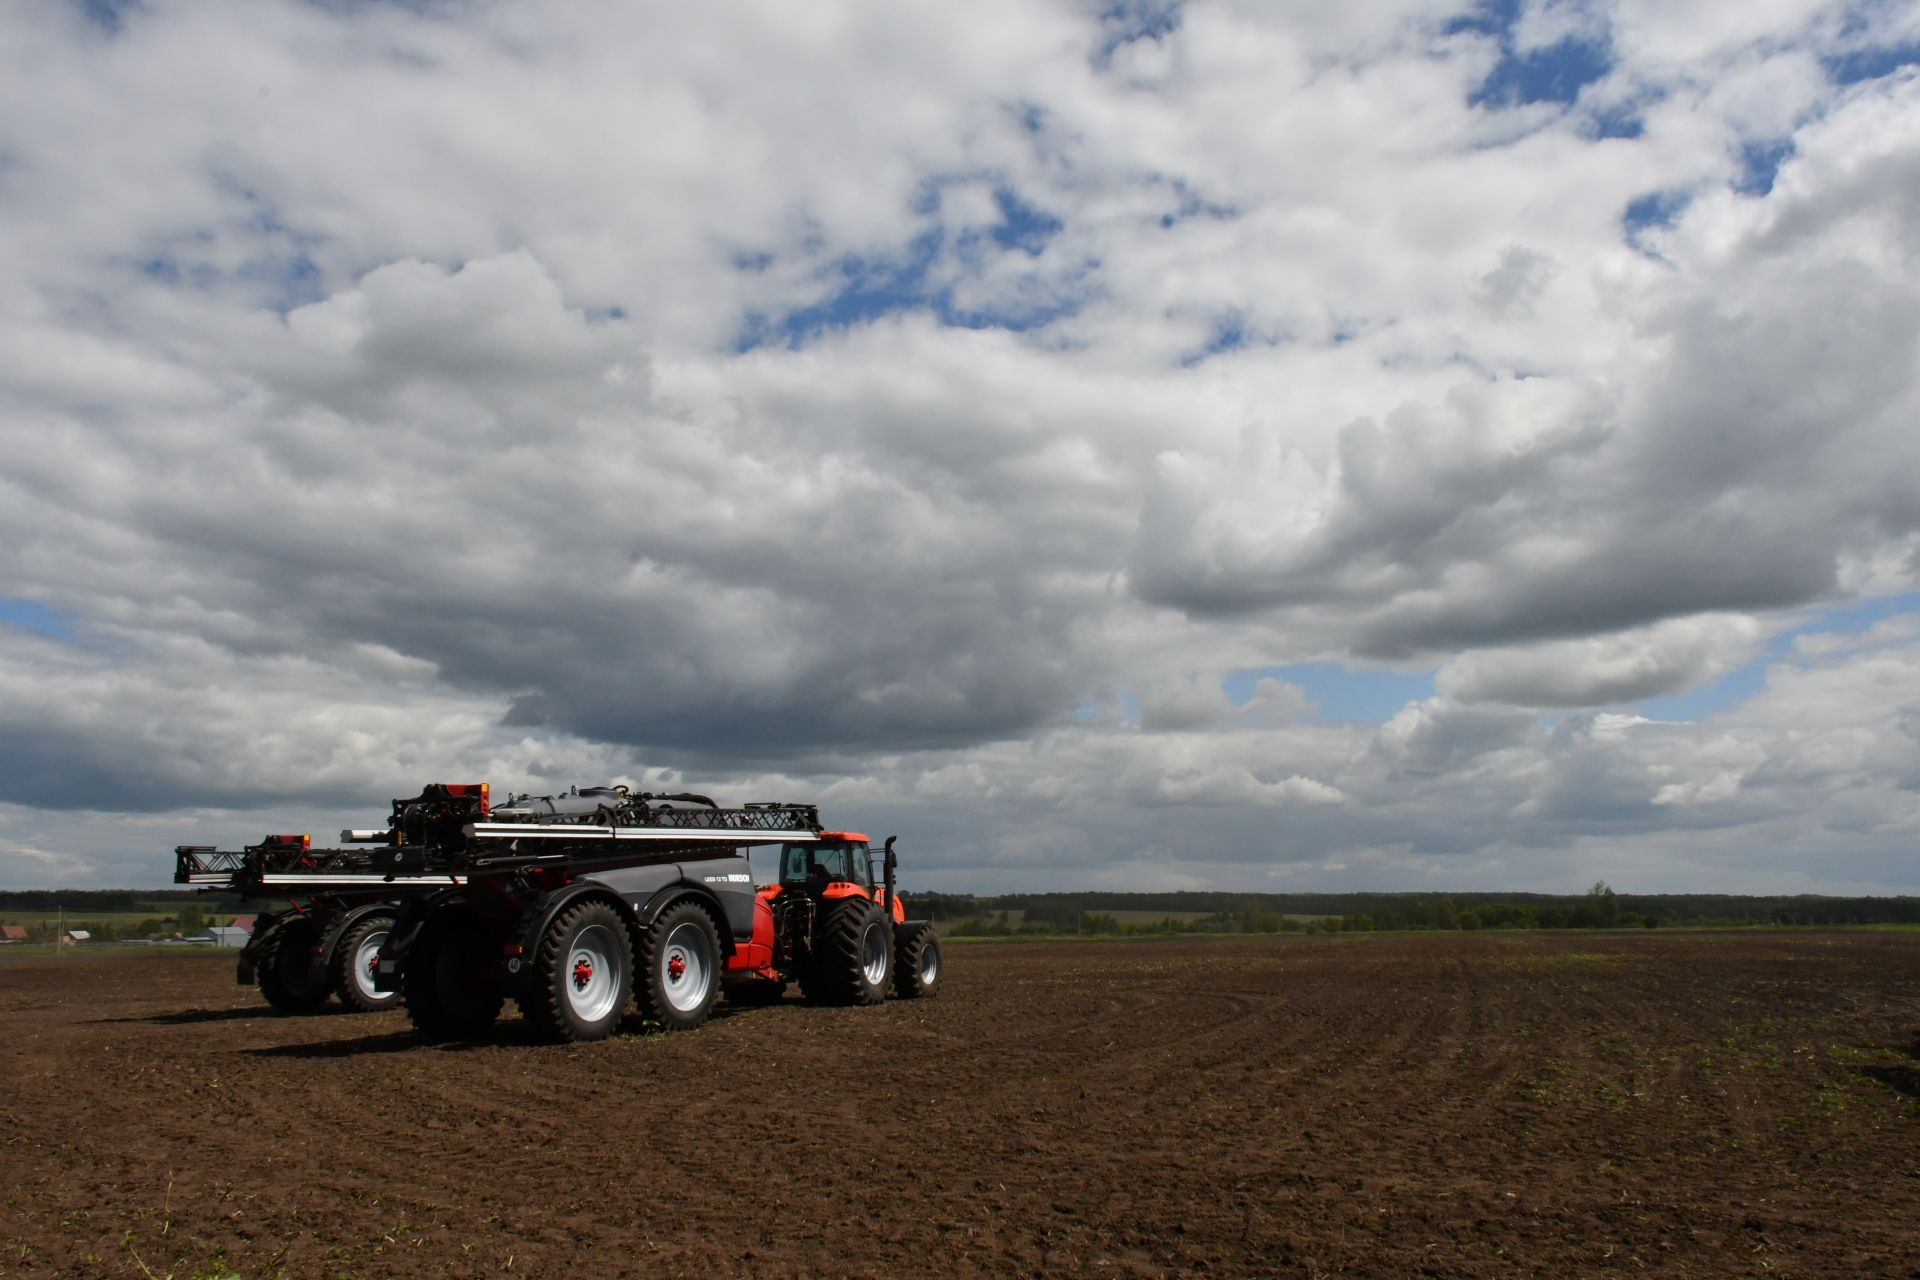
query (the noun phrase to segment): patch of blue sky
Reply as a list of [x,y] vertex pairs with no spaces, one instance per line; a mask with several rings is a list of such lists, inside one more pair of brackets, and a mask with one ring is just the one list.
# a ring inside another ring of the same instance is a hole
[[1797,638],[1814,635],[1861,636],[1882,621],[1904,614],[1920,614],[1920,591],[1877,599],[1827,610],[1816,618],[1771,637],[1762,658],[1731,671],[1717,682],[1668,697],[1641,700],[1636,706],[1638,713],[1650,719],[1669,721],[1697,720],[1732,706],[1758,693],[1764,686],[1766,670],[1771,664],[1791,659]]
[[1664,261],[1663,257],[1645,237],[1648,231],[1673,226],[1693,201],[1693,193],[1684,190],[1667,189],[1645,193],[1629,202],[1622,212],[1621,221],[1624,240],[1630,247],[1655,260]]
[[1095,56],[1095,64],[1103,66],[1110,62],[1113,54],[1126,44],[1145,39],[1158,39],[1177,30],[1182,21],[1184,0],[1112,0],[1098,14],[1104,36]]
[[1771,192],[1778,170],[1783,163],[1794,154],[1795,144],[1791,137],[1744,142],[1739,156],[1741,169],[1734,182],[1735,190],[1747,196],[1763,196]]
[[1595,109],[1587,117],[1587,133],[1595,139],[1638,139],[1645,134],[1644,109],[1659,98],[1657,94],[1649,97],[1624,104]]
[[1603,78],[1613,66],[1610,48],[1606,44],[1569,38],[1551,46],[1522,52],[1507,48],[1495,68],[1469,98],[1470,105],[1504,107],[1544,102],[1571,104],[1578,100],[1582,88]]
[[1467,32],[1498,36],[1505,42],[1510,41],[1512,30],[1519,18],[1522,6],[1521,0],[1481,0],[1470,11],[1454,17],[1443,28],[1443,34],[1455,34]]
[[1022,251],[1036,257],[1043,252],[1048,242],[1063,229],[1063,224],[1055,217],[1026,202],[1011,188],[1002,187],[995,190],[994,198],[1002,219],[988,231],[992,241],[1004,249]]
[[1217,319],[1208,340],[1198,349],[1183,356],[1180,362],[1182,367],[1192,368],[1215,356],[1244,348],[1249,344],[1250,339],[1243,315],[1231,313]]
[[[818,274],[830,289],[821,300],[779,315],[749,313],[734,342],[737,353],[777,344],[796,349],[823,333],[848,330],[898,313],[927,312],[950,327],[1031,330],[1072,313],[1078,304],[1070,299],[1052,299],[1017,308],[975,310],[958,305],[951,282],[934,283],[934,269],[946,255],[967,264],[992,251],[1037,257],[1063,228],[1060,221],[1004,186],[993,193],[1000,219],[982,232],[953,233],[938,225],[917,235],[897,257],[844,256]],[[770,254],[736,253],[735,266],[744,272],[761,273],[774,265]],[[937,213],[938,186],[923,192],[915,211]]]
[[253,255],[231,269],[222,269],[195,258],[191,252],[162,251],[131,263],[133,269],[150,280],[171,288],[206,293],[238,288],[258,304],[283,315],[299,307],[321,300],[327,295],[320,267],[312,257],[298,250],[284,253],[272,249]]
[[142,0],[73,0],[74,5],[87,20],[108,34],[118,34],[124,25],[128,14],[143,7]]
[[[325,238],[287,224],[275,204],[232,177],[224,177],[216,182],[230,210],[215,224],[200,226],[170,236],[144,258],[123,259],[123,263],[148,279],[171,288],[207,293],[238,289],[252,303],[283,314],[326,297],[327,291],[317,256]],[[222,252],[225,246],[238,245],[240,254]],[[239,265],[227,265],[237,257]]]
[[73,642],[75,638],[70,615],[33,599],[17,597],[0,597],[0,625],[15,627],[34,632],[60,641]]
[[775,317],[750,314],[734,346],[742,352],[777,343],[797,347],[821,332],[846,329],[892,314],[938,307],[941,290],[930,289],[927,278],[944,242],[944,235],[936,229],[918,236],[899,259],[874,259],[851,255],[840,259],[820,274],[823,280],[831,282],[831,290],[822,300]]
[[1822,65],[1830,79],[1841,85],[1850,85],[1888,76],[1906,67],[1920,65],[1920,43],[1904,43],[1895,45],[1871,45],[1822,58]]
[[260,292],[266,305],[281,315],[326,298],[327,294],[320,268],[312,258],[301,252],[287,257],[270,255],[250,260],[235,272],[236,281]]
[[1634,706],[1638,714],[1648,719],[1672,722],[1699,720],[1744,700],[1759,692],[1764,684],[1766,662],[1756,662],[1736,669],[1712,684],[1702,686],[1671,696],[1641,700]]
[[1176,200],[1175,208],[1161,215],[1159,221],[1160,229],[1169,230],[1186,221],[1197,219],[1224,221],[1238,216],[1238,212],[1233,206],[1205,198],[1194,191],[1183,178],[1156,175],[1149,181],[1169,188]]
[[1551,45],[1522,50],[1516,46],[1515,29],[1521,15],[1521,0],[1484,0],[1473,13],[1457,18],[1445,29],[1450,33],[1474,32],[1498,38],[1502,56],[1488,75],[1469,97],[1470,106],[1508,107],[1542,102],[1573,104],[1586,86],[1606,77],[1614,63],[1610,41],[1570,36]]
[[1920,613],[1920,592],[1910,592],[1826,610],[1817,619],[1781,633],[1771,641],[1771,648],[1783,655],[1789,651],[1792,641],[1800,636],[1815,634],[1863,635],[1877,624],[1900,615]]
[[1338,663],[1310,663],[1245,670],[1232,673],[1223,682],[1223,689],[1233,706],[1246,705],[1260,680],[1272,678],[1303,688],[1313,709],[1308,718],[1318,722],[1384,724],[1411,702],[1427,699],[1434,695],[1434,672],[1406,673],[1375,669],[1354,669]]
[[326,294],[321,271],[315,257],[325,238],[287,223],[276,203],[243,183],[230,179],[222,184],[224,189],[243,204],[245,212],[240,221],[243,233],[260,247],[235,273],[238,280],[263,291],[266,303],[283,314],[297,307],[321,300]]
[[1691,193],[1682,190],[1668,189],[1644,194],[1629,202],[1622,213],[1622,223],[1629,235],[1653,226],[1673,226],[1691,202]]

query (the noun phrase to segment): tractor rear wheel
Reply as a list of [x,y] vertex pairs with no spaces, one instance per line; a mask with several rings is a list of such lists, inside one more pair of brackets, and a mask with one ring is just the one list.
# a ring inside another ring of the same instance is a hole
[[273,1008],[284,1014],[309,1014],[319,1009],[325,1002],[329,993],[325,980],[313,973],[313,950],[319,933],[309,920],[301,918],[276,928],[263,945],[257,969],[259,986],[264,997]]
[[848,898],[830,908],[823,917],[813,952],[811,968],[802,981],[809,998],[821,1003],[867,1006],[883,1003],[892,974],[893,952],[890,922],[877,904],[864,899]]
[[941,948],[937,930],[931,921],[901,925],[896,935],[894,983],[895,994],[902,998],[922,998],[938,995],[941,975]]
[[684,901],[663,911],[642,935],[636,958],[637,979],[633,996],[643,1019],[671,1030],[691,1030],[705,1022],[720,991],[722,959],[717,930],[711,917],[699,903]]
[[402,999],[400,991],[382,992],[375,988],[373,978],[379,950],[388,940],[394,917],[384,914],[374,914],[363,918],[348,928],[336,945],[332,965],[332,988],[346,1008],[360,1012],[382,1012],[396,1007]]
[[545,1037],[564,1042],[591,1042],[606,1038],[619,1025],[632,993],[633,965],[632,946],[626,923],[613,908],[602,902],[581,902],[563,910],[544,932],[533,959],[533,991],[521,1002],[523,1011]]
[[490,957],[483,934],[466,916],[456,914],[451,918],[429,921],[401,964],[401,983],[408,1014],[416,1030],[430,1039],[471,1039],[485,1032],[497,1018],[505,1000],[499,983],[489,970]]

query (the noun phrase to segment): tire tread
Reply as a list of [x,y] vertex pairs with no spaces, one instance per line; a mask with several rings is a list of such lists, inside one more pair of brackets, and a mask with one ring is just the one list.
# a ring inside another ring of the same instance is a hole
[[[634,989],[634,958],[632,941],[624,920],[604,903],[591,900],[573,903],[558,914],[542,935],[533,959],[533,988],[519,1006],[542,1038],[565,1043],[583,1043],[605,1039],[618,1025]],[[620,1002],[610,1023],[600,1028],[581,1027],[571,1015],[561,985],[570,940],[581,917],[596,912],[605,916],[616,937],[626,939],[625,965],[628,996]]]
[[[720,930],[710,912],[697,901],[682,901],[665,909],[642,931],[634,948],[633,1001],[643,1021],[672,1030],[691,1030],[705,1023],[720,994],[725,958],[720,945]],[[703,1007],[690,1013],[675,1010],[657,986],[661,953],[668,937],[678,925],[695,918],[705,923],[712,952],[712,973],[709,995]]]
[[391,929],[394,921],[391,915],[374,914],[365,917],[348,928],[337,942],[331,967],[332,989],[348,1010],[365,1013],[382,1012],[396,1007],[403,997],[398,990],[370,1001],[361,990],[353,972],[356,954],[367,933]]

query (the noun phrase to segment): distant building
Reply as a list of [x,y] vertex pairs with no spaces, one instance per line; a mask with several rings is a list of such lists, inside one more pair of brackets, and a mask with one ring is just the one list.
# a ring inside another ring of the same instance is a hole
[[231,927],[242,930],[250,936],[254,928],[255,922],[255,916],[237,916],[231,923]]
[[0,925],[0,943],[26,942],[27,938],[27,933],[24,926],[13,924]]
[[90,942],[92,936],[90,931],[76,929],[67,931],[58,938],[58,945],[66,945]]
[[249,937],[247,930],[232,926],[211,926],[186,940],[190,942],[221,947],[240,948],[245,946]]

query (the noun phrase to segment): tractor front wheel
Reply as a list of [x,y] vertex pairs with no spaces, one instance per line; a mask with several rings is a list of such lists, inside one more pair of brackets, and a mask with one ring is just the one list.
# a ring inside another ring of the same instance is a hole
[[692,1030],[706,1021],[720,990],[722,959],[717,930],[707,911],[696,902],[684,901],[663,911],[644,932],[636,959],[638,974],[634,995],[643,1019],[671,1030]]
[[627,1007],[632,991],[633,962],[631,940],[625,922],[613,908],[602,902],[582,902],[562,911],[546,930],[534,955],[532,996],[521,1003],[524,1011],[546,1037],[563,1042],[589,1042],[604,1039],[616,1028]]
[[895,994],[902,998],[928,998],[938,994],[941,975],[941,948],[937,931],[932,921],[904,924],[896,934],[894,984]]

